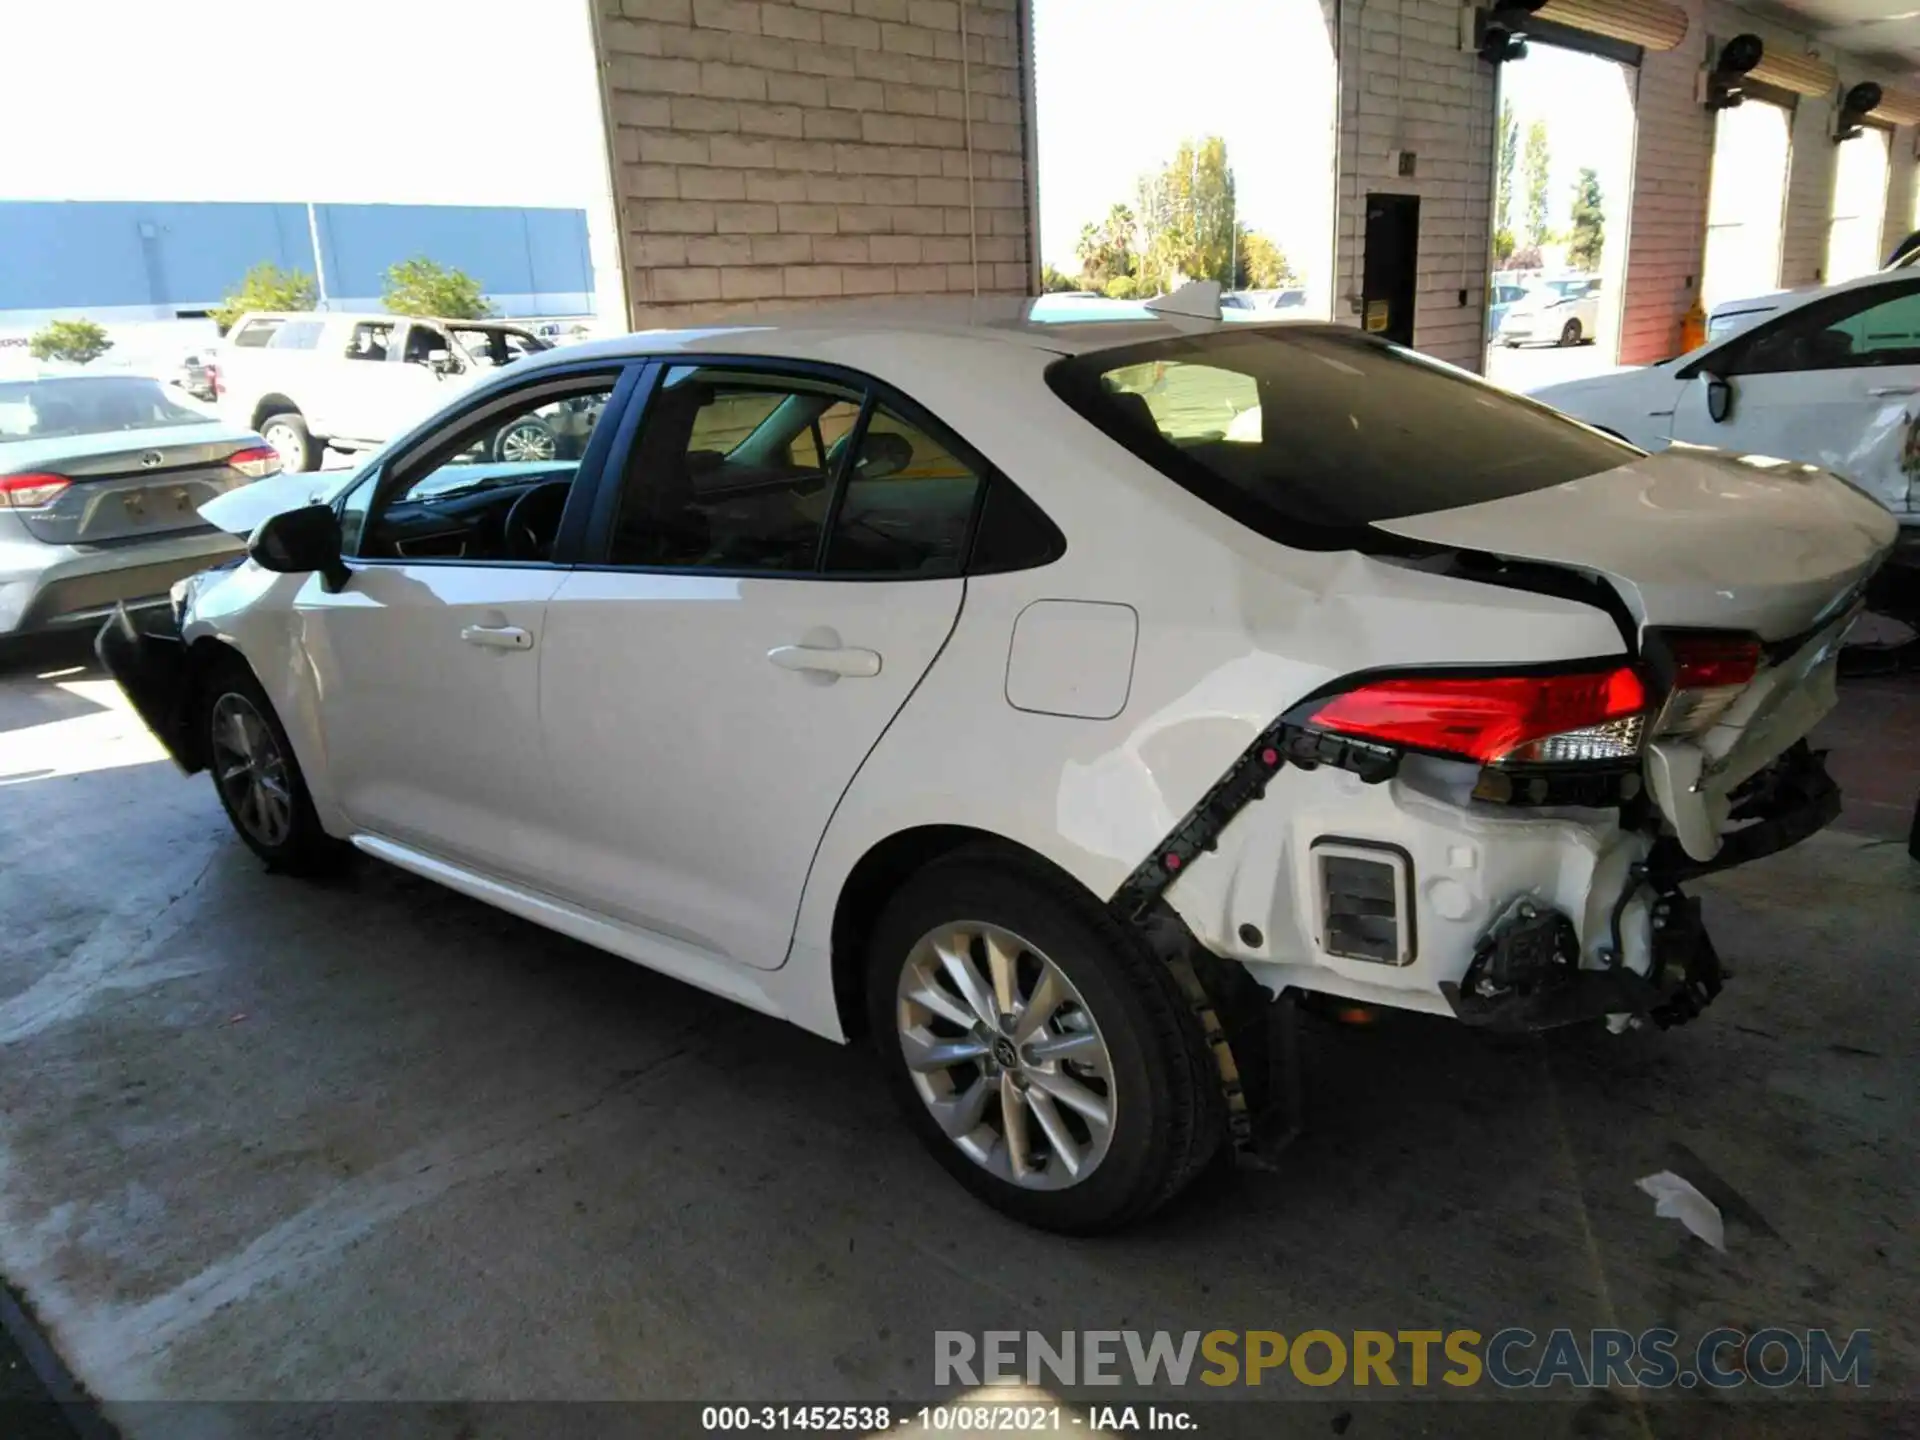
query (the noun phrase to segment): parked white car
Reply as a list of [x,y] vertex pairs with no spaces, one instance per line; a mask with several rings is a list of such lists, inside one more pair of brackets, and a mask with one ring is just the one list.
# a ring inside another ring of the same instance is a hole
[[[286,475],[205,507],[213,521],[250,537],[251,558],[182,589],[176,640],[110,624],[100,639],[106,663],[185,769],[207,768],[242,839],[277,869],[313,870],[352,848],[837,1041],[867,1031],[915,1130],[963,1184],[1020,1219],[1073,1232],[1121,1225],[1176,1194],[1227,1138],[1247,1144],[1263,1072],[1248,1061],[1273,996],[1294,988],[1512,1029],[1687,1020],[1719,991],[1722,974],[1684,880],[1786,847],[1836,814],[1839,793],[1801,739],[1834,703],[1834,655],[1895,529],[1883,509],[1827,475],[1695,453],[1650,456],[1461,372],[1342,326],[1219,324],[1208,285],[1147,307],[1083,300],[935,302],[590,342],[516,364],[345,478]],[[599,419],[578,461],[494,460],[501,429],[588,397]]]
[[[237,319],[221,346],[216,362],[222,415],[232,423],[257,430],[279,451],[289,472],[319,469],[326,449],[366,450],[404,433],[460,391],[515,360],[553,347],[526,328],[498,322],[408,318],[385,313],[305,312],[250,312]],[[503,456],[538,460],[569,451],[585,430],[577,425],[557,431],[532,426],[502,437]]]
[[1680,442],[1819,466],[1854,483],[1894,514],[1904,533],[1902,556],[1920,565],[1920,271],[1898,268],[1834,286],[1781,295],[1776,309],[1749,325],[1676,359],[1533,390],[1535,398],[1656,452]]
[[1576,345],[1593,341],[1597,332],[1602,279],[1595,276],[1573,276],[1539,281],[1529,286],[1502,314],[1496,332],[1499,343],[1513,348],[1525,343]]

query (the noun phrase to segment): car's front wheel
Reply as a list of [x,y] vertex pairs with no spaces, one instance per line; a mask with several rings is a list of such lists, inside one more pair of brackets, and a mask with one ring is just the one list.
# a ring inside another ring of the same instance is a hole
[[1564,346],[1574,346],[1580,344],[1583,336],[1583,329],[1581,323],[1576,317],[1568,320],[1563,327],[1560,338],[1560,343]]
[[299,875],[333,871],[350,853],[348,846],[323,831],[293,749],[272,705],[247,666],[237,658],[215,666],[202,690],[202,731],[208,768],[223,806],[240,838],[271,867]]
[[868,976],[869,1017],[893,1089],[912,1126],[945,1169],[982,1199],[1023,1222],[1072,1234],[1105,1231],[1141,1218],[1179,1192],[1216,1150],[1222,1127],[1218,1092],[1200,1031],[1161,962],[1088,895],[1035,863],[972,850],[937,862],[908,881],[883,912],[871,941]]

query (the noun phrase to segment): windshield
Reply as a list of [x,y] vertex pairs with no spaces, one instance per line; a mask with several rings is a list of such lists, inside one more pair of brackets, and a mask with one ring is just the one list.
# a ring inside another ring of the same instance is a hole
[[214,418],[171,400],[156,379],[128,376],[74,376],[15,382],[0,382],[0,443],[214,423]]
[[1061,398],[1113,439],[1210,504],[1267,537],[1307,548],[1349,548],[1358,526],[1524,494],[1618,467],[1643,453],[1450,366],[1349,330],[1276,326],[1172,339],[1063,359],[1049,368],[1048,382]]
[[455,326],[448,327],[457,344],[483,368],[498,368],[526,355],[552,348],[549,343],[527,331],[501,327]]

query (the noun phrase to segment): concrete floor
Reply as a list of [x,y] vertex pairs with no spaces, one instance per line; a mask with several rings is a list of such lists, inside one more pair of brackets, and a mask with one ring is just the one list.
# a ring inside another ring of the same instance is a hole
[[[1212,1433],[1613,1435],[1886,1434],[1913,1420],[1920,1383],[1915,951],[1920,929],[1920,870],[1898,842],[1839,832],[1702,887],[1733,981],[1705,1019],[1674,1034],[1495,1044],[1443,1022],[1393,1016],[1371,1030],[1309,1030],[1310,1128],[1275,1176],[1226,1176],[1138,1232],[1101,1242],[1063,1242],[1004,1223],[948,1181],[895,1120],[863,1051],[836,1048],[371,862],[329,887],[268,875],[230,833],[207,781],[182,779],[78,651],[0,670],[0,1270],[28,1297],[73,1369],[131,1434],[171,1433],[164,1400],[440,1400],[407,1414],[422,1435],[476,1435],[472,1401],[581,1398],[878,1400],[931,1396],[934,1328],[1477,1328],[1670,1324],[1691,1339],[1720,1324],[1874,1329],[1874,1406],[1576,1398],[1549,1405],[1391,1407],[1371,1392],[1281,1390],[1290,1403],[1208,1411]],[[1668,1167],[1731,1198],[1725,1256],[1654,1215],[1635,1178]],[[1900,794],[1920,790],[1920,685],[1889,680],[1881,721],[1904,726]],[[210,1411],[215,1434],[273,1429],[261,1411]],[[1893,814],[1867,809],[1845,823],[1904,835]]]

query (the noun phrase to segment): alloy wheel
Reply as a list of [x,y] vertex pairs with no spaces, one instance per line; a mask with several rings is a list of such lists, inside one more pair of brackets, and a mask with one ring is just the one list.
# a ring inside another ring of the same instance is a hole
[[499,442],[500,460],[507,462],[547,461],[555,458],[557,448],[554,435],[545,425],[523,423],[512,427],[501,434]]
[[210,726],[214,776],[236,821],[253,841],[272,850],[284,844],[293,832],[293,804],[289,767],[270,726],[246,697],[230,691],[219,696],[211,710]]
[[964,920],[931,930],[911,948],[900,973],[895,1008],[897,1036],[914,1088],[944,1134],[975,1163],[1001,1179],[1027,1190],[1058,1190],[1085,1181],[1108,1154],[1115,1116],[1114,1067],[1096,1018],[1066,974],[1037,947],[1002,927]]

